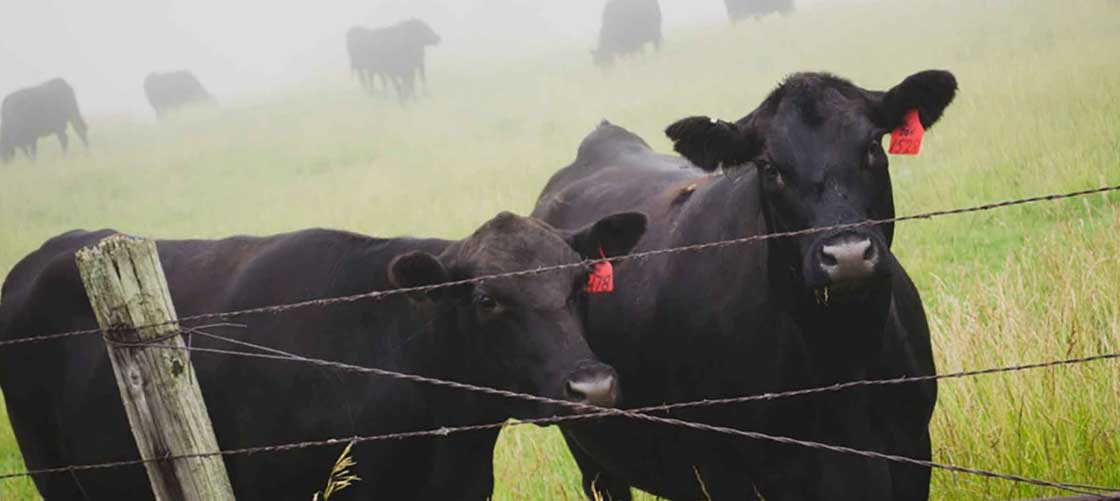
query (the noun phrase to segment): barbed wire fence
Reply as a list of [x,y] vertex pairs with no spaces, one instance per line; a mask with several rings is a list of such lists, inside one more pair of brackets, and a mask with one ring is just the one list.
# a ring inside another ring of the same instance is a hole
[[[227,323],[204,326],[179,328],[178,335],[198,335],[258,351],[250,352],[198,347],[173,347],[144,343],[133,346],[157,349],[173,349],[235,357],[295,362],[350,372],[367,374],[507,398],[551,404],[579,412],[575,414],[543,418],[377,435],[339,438],[227,450],[143,460],[118,461],[95,464],[75,465],[0,474],[0,481],[45,474],[84,471],[139,465],[149,462],[206,457],[280,452],[355,442],[359,443],[446,436],[456,433],[500,429],[505,426],[530,424],[545,425],[614,417],[672,426],[754,440],[759,440],[930,468],[1015,482],[1107,499],[1120,499],[1120,486],[1103,486],[1051,481],[840,446],[653,415],[658,412],[788,398],[865,387],[905,384],[1077,365],[1120,359],[1120,353],[1106,353],[1084,357],[935,375],[845,382],[827,386],[744,396],[683,402],[630,409],[615,409],[404,373],[313,358],[206,332],[207,328],[233,326]],[[1011,200],[963,208],[926,212],[906,216],[751,236],[735,239],[634,253],[605,260],[617,262],[685,252],[695,252],[767,240],[969,213],[1120,191],[1120,184],[1092,189]],[[604,260],[594,259],[585,261],[484,276],[432,285],[373,291],[361,294],[184,317],[175,322],[136,327],[140,329],[187,322],[224,321],[253,314],[277,314],[298,309],[381,299],[397,295],[424,292],[505,278],[527,276],[587,266]],[[0,341],[0,348],[103,333],[101,329],[86,329]]]
[[204,457],[272,453],[345,444],[400,440],[425,437],[444,437],[459,433],[500,429],[506,426],[557,424],[613,417],[620,417],[749,439],[760,440],[937,469],[960,474],[969,474],[1094,496],[1120,492],[1120,487],[1115,487],[1051,481],[876,452],[677,419],[652,416],[647,413],[685,408],[787,398],[831,391],[839,391],[858,386],[891,385],[1038,369],[1120,358],[1120,353],[1041,363],[940,375],[860,381],[823,387],[732,398],[678,403],[624,410],[602,407],[504,390],[307,357],[265,346],[217,335],[198,329],[184,329],[182,334],[196,334],[220,341],[266,352],[254,353],[210,348],[165,346],[146,343],[122,343],[126,346],[217,354],[230,356],[302,363],[349,372],[368,374],[508,398],[550,404],[583,412],[579,414],[504,422],[367,436],[356,436],[165,457],[149,460],[133,460],[35,470],[0,475],[0,480],[28,476],[93,470],[138,465],[154,461],[166,461]]
[[[1120,191],[1120,185],[1110,185],[1099,188],[1009,200],[963,208],[925,212],[911,215],[818,227],[794,231],[778,232],[719,241],[639,252],[603,259],[590,259],[577,262],[481,276],[429,285],[381,290],[346,296],[310,300],[286,304],[265,306],[225,312],[207,313],[181,317],[176,322],[160,323],[134,327],[138,330],[188,322],[226,321],[253,314],[275,314],[311,307],[320,307],[369,300],[379,300],[389,297],[407,294],[422,293],[465,285],[472,285],[496,279],[524,277],[579,268],[585,268],[599,262],[607,261],[614,263],[651,258],[657,256],[716,249],[769,240],[875,226],[915,220],[927,220],[946,216],[988,211],[997,209]],[[0,347],[102,333],[101,329],[86,329],[0,341]]]

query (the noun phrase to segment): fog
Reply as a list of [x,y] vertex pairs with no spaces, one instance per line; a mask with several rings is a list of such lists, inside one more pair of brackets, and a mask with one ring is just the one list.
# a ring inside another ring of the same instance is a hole
[[[348,70],[343,40],[346,29],[353,25],[381,26],[414,16],[425,20],[444,38],[437,57],[454,57],[457,53],[509,58],[550,47],[569,47],[583,51],[593,46],[604,0],[571,0],[563,2],[532,0],[332,0],[328,2],[280,2],[265,0],[39,0],[7,2],[0,15],[0,95],[58,76],[72,82],[86,115],[122,114],[151,116],[140,85],[148,72],[189,68],[220,101],[266,97],[304,81],[346,77]],[[661,0],[666,30],[727,23],[722,0]]]

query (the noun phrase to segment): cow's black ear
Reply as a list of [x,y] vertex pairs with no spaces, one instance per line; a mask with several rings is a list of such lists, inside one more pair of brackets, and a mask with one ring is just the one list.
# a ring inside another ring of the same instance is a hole
[[697,166],[707,171],[713,171],[721,166],[727,167],[744,164],[752,159],[761,151],[762,143],[761,138],[741,125],[720,120],[715,121],[705,115],[682,119],[672,124],[664,132],[673,141],[675,150]]
[[[450,275],[446,268],[436,256],[425,252],[414,251],[396,257],[388,264],[388,276],[393,286],[397,288],[411,288],[444,283],[450,281]],[[423,300],[435,297],[440,289],[426,292],[420,291],[409,293],[410,298],[417,300]]]
[[568,239],[574,249],[587,259],[598,259],[602,257],[613,257],[626,254],[634,247],[645,233],[647,225],[647,216],[640,212],[624,212],[607,216],[594,223],[571,233]]
[[883,95],[880,107],[884,128],[892,130],[901,125],[908,110],[917,109],[922,126],[927,129],[939,120],[944,111],[953,100],[957,90],[957,80],[951,72],[940,70],[928,70],[911,75]]

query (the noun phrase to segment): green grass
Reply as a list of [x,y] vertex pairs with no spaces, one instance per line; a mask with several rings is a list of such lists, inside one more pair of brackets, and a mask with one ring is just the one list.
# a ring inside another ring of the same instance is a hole
[[[527,213],[547,176],[571,160],[579,140],[603,117],[630,128],[664,152],[670,149],[660,130],[673,120],[696,113],[734,119],[751,110],[785,73],[827,69],[869,87],[886,88],[921,68],[954,70],[962,86],[959,98],[928,137],[921,157],[894,157],[892,168],[899,214],[1120,183],[1120,10],[1113,1],[887,2],[816,8],[788,17],[669,34],[666,48],[656,56],[626,62],[605,75],[590,67],[583,47],[558,47],[546,54],[496,59],[442,48],[430,58],[434,98],[402,108],[389,100],[365,98],[350,81],[323,80],[293,90],[286,99],[197,111],[161,125],[91,117],[91,152],[61,157],[52,141],[44,141],[41,161],[0,167],[0,275],[44,240],[67,229],[107,227],[158,237],[215,237],[237,233],[263,234],[313,226],[337,227],[377,235],[409,234],[460,237],[501,209]],[[1120,196],[1113,195],[899,224],[895,249],[919,285],[930,317],[939,369],[949,371],[1116,351],[1120,346]],[[1054,480],[1120,486],[1120,363],[1104,362],[1084,366],[944,382],[933,427],[937,461]],[[498,499],[576,499],[579,477],[555,429],[515,427],[505,431],[497,453]],[[934,498],[943,500],[1023,498],[1057,493],[978,477],[941,473],[934,476]],[[22,468],[9,430],[0,424],[0,473]],[[0,482],[0,499],[34,499],[30,482]]]

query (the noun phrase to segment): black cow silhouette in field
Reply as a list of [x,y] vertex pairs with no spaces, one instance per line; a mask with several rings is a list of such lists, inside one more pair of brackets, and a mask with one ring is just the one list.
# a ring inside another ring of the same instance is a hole
[[379,77],[386,91],[391,83],[401,101],[415,97],[417,77],[428,93],[425,63],[426,48],[439,44],[441,40],[431,27],[419,19],[414,18],[386,27],[372,29],[360,26],[353,27],[347,32],[346,41],[352,74],[359,78],[364,88],[370,91],[376,90],[376,81]]
[[794,8],[794,0],[725,0],[728,15],[733,23],[746,19],[759,17],[773,13],[788,14],[793,12]]
[[144,79],[143,86],[147,99],[158,117],[163,118],[174,109],[189,105],[214,103],[214,99],[206,90],[194,74],[185,70],[166,72],[152,72]]
[[662,13],[657,0],[609,0],[604,8],[598,46],[592,50],[593,61],[599,66],[610,66],[617,57],[641,52],[647,43],[651,43],[655,49],[660,49],[662,41]]
[[40,137],[54,135],[58,137],[63,151],[67,150],[68,145],[67,126],[71,125],[84,144],[88,147],[86,123],[81,115],[73,89],[66,81],[60,78],[55,78],[39,85],[18,90],[5,97],[0,108],[0,161],[5,162],[12,160],[18,147],[29,158],[33,160],[37,154],[37,142]]

